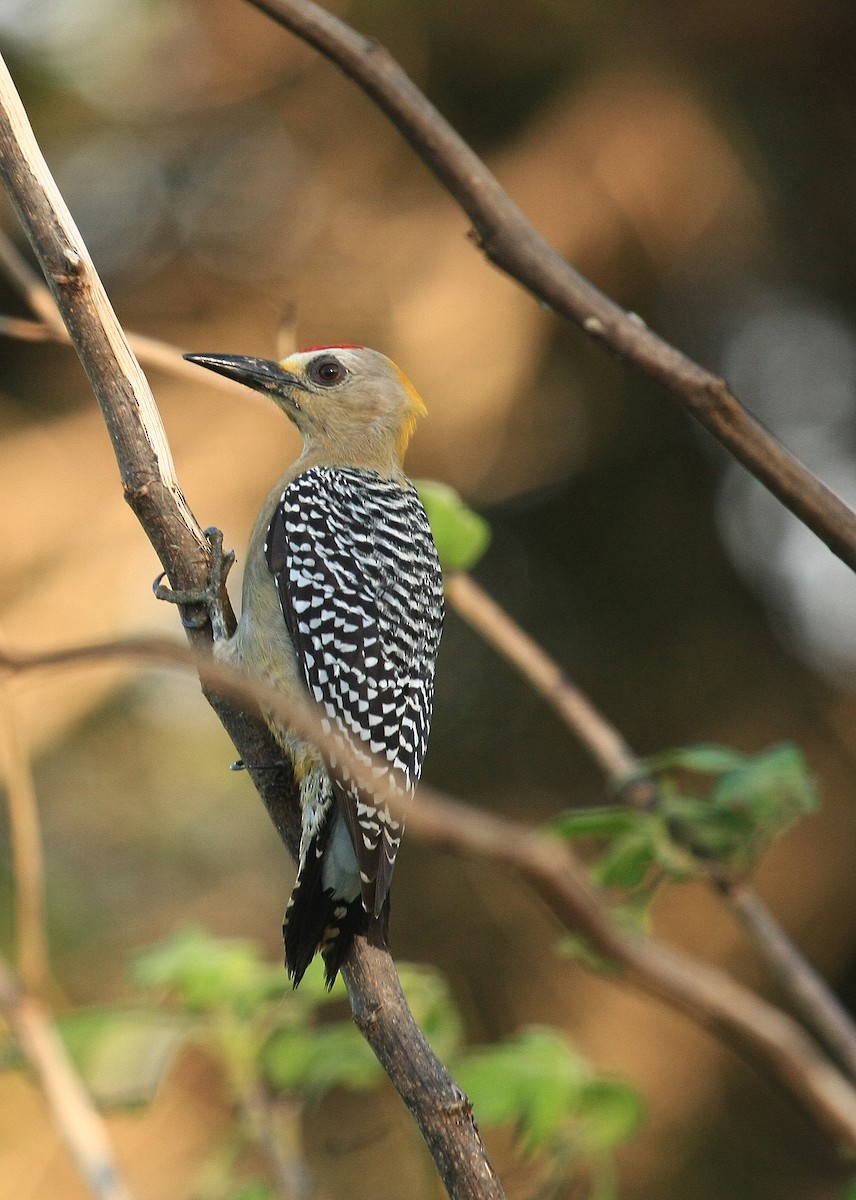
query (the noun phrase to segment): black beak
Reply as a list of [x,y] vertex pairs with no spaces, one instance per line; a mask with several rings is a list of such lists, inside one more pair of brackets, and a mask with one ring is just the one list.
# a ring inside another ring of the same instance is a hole
[[182,356],[188,361],[204,367],[256,390],[280,394],[294,388],[305,390],[305,386],[298,377],[282,370],[278,363],[270,360],[246,356],[211,354],[186,354]]

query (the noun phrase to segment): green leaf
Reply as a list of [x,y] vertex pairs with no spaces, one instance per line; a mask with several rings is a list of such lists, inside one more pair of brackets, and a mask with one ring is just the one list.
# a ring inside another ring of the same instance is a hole
[[275,1200],[275,1193],[273,1188],[265,1181],[258,1179],[253,1179],[240,1184],[235,1191],[231,1193],[230,1200]]
[[298,1093],[314,1100],[336,1086],[358,1092],[376,1087],[382,1077],[382,1070],[371,1049],[350,1022],[338,1022],[313,1028],[282,1028],[269,1039],[261,1054],[261,1069],[269,1085],[279,1091]]
[[188,1028],[186,1020],[152,1009],[110,1008],[87,1008],[65,1015],[59,1020],[59,1029],[69,1053],[97,1103],[105,1107],[126,1107],[150,1102],[185,1039]]
[[138,953],[132,958],[129,969],[133,982],[143,990],[165,990],[175,994],[183,1006],[191,1012],[204,1012],[223,1008],[249,1014],[265,1001],[288,993],[290,989],[284,970],[263,960],[258,948],[252,942],[236,939],[217,938],[199,927],[187,926],[161,942]]
[[819,798],[814,780],[798,747],[790,744],[780,744],[749,760],[742,770],[727,774],[718,782],[712,798],[715,805],[722,807],[734,807],[736,803],[749,803],[749,807],[766,819],[772,818],[778,829],[819,808]]
[[652,839],[646,828],[639,831],[628,834],[614,842],[594,865],[591,873],[599,886],[632,889],[642,886],[656,857]]
[[469,508],[453,488],[435,481],[417,481],[416,485],[430,523],[442,567],[446,571],[462,571],[471,569],[481,558],[489,545],[491,534],[487,521]]
[[609,839],[628,832],[640,822],[640,814],[628,808],[613,806],[595,808],[571,810],[558,816],[545,827],[546,832],[554,833],[568,840],[593,839]]
[[[817,790],[800,751],[792,745],[779,745],[753,756],[741,754],[726,747],[703,745],[662,752],[646,760],[647,769],[657,772],[659,824],[650,826],[657,861],[666,876],[677,881],[701,874],[711,859],[741,870],[748,870],[774,838],[786,831],[796,820],[818,808]],[[688,787],[687,774],[699,777]]]
[[592,949],[590,945],[582,935],[565,935],[559,938],[558,947],[560,952],[590,968],[599,972],[615,974],[622,969],[616,962],[599,954]]
[[578,1118],[580,1129],[579,1135],[586,1153],[595,1154],[617,1147],[633,1136],[641,1126],[645,1117],[645,1104],[640,1094],[633,1088],[616,1079],[596,1078],[584,1084],[580,1100]]
[[585,1062],[568,1041],[551,1029],[533,1026],[511,1041],[467,1055],[458,1065],[457,1076],[472,1101],[477,1120],[486,1125],[513,1122],[517,1125],[524,1149],[531,1150],[545,1145],[556,1136],[579,1101],[588,1072]]
[[747,761],[747,756],[731,748],[713,744],[699,744],[692,746],[665,750],[643,759],[641,765],[651,773],[680,770],[702,774],[719,774],[741,768]]

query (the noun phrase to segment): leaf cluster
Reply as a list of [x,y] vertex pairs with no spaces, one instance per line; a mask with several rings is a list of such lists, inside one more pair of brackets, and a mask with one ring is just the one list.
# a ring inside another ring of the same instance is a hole
[[[311,968],[297,992],[291,989],[281,965],[267,962],[253,942],[216,937],[200,927],[188,926],[133,956],[128,973],[143,1003],[77,1011],[60,1023],[65,1042],[88,1087],[103,1106],[137,1105],[149,1102],[181,1046],[191,1042],[205,1046],[221,1064],[238,1112],[244,1099],[262,1089],[269,1098],[313,1104],[334,1087],[367,1093],[386,1084],[382,1068],[350,1019],[342,1018],[344,988],[339,980],[332,993],[326,992],[322,970]],[[465,1047],[462,1020],[443,976],[431,967],[400,963],[400,976],[410,1007],[435,1051],[450,1064],[472,1099],[477,1120],[484,1126],[511,1124],[525,1153],[538,1153],[554,1176],[588,1161],[601,1160],[635,1132],[644,1114],[639,1095],[620,1081],[599,1076],[567,1039],[549,1028],[531,1028],[498,1045],[473,1049]],[[223,1194],[234,1200],[266,1200],[269,1192],[266,1182],[234,1180]]]
[[714,865],[740,876],[748,872],[768,846],[804,816],[816,810],[819,803],[815,783],[797,746],[782,743],[752,756],[718,745],[700,745],[665,751],[641,761],[639,770],[622,782],[622,787],[647,783],[655,800],[649,807],[610,806],[565,812],[550,825],[551,831],[568,840],[596,840],[603,844],[590,869],[597,884],[645,899],[662,880],[680,882],[707,875]]
[[530,1027],[504,1043],[464,1054],[457,1063],[457,1076],[470,1097],[481,1124],[513,1123],[525,1151],[546,1150],[557,1158],[585,1158],[613,1150],[636,1132],[645,1113],[640,1095],[620,1080],[598,1075],[568,1039],[549,1027]]

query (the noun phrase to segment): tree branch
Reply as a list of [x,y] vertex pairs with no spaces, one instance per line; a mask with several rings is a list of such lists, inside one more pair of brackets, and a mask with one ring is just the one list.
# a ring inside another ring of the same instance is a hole
[[42,997],[49,976],[48,953],[45,920],[44,855],[37,803],[29,757],[23,744],[11,689],[5,681],[0,681],[0,773],[4,776],[12,853],[14,885],[15,935],[18,972],[28,995]]
[[[0,172],[99,402],[113,444],[126,496],[176,588],[201,590],[207,582],[209,561],[208,543],[180,492],[163,426],[148,384],[125,338],[79,234],[43,158],[5,63],[0,60]],[[369,953],[364,939],[358,938],[343,970],[353,1008],[375,1015],[364,1027],[365,1035],[416,1118],[453,1200],[502,1200],[503,1192],[470,1114],[452,1123],[439,1108],[427,1109],[413,1090],[409,1062],[419,1061],[424,1068],[438,1104],[460,1105],[460,1093],[426,1042],[401,993],[392,959],[387,953]],[[207,696],[243,758],[277,830],[294,857],[299,843],[299,822],[293,776],[273,738],[254,710],[243,710],[221,694],[206,689]],[[210,626],[188,632],[193,646],[210,653],[211,633]],[[390,1047],[407,1048],[404,1054],[391,1054]]]
[[524,286],[531,294],[668,389],[691,415],[704,426],[843,561],[856,571],[856,515],[777,441],[741,405],[724,382],[647,328],[641,318],[624,310],[573,269],[531,225],[476,154],[425,97],[386,50],[310,0],[248,0],[320,52],[357,83],[394,124],[474,224],[474,239],[492,263]]
[[[655,806],[658,799],[656,783],[645,775],[640,761],[614,727],[549,656],[468,574],[461,572],[448,577],[445,595],[452,606],[496,651],[514,665],[529,682],[550,703],[600,767],[609,783],[623,794],[629,803],[643,807]],[[820,975],[781,928],[752,887],[711,862],[707,878],[732,911],[762,962],[789,998],[797,1014],[856,1081],[856,1031],[849,1016]]]
[[[619,968],[619,978],[667,1003],[719,1037],[798,1103],[815,1123],[838,1142],[856,1152],[856,1090],[820,1052],[795,1021],[715,967],[698,962],[650,937],[628,935],[613,919],[608,904],[590,880],[581,862],[568,846],[525,825],[476,810],[434,790],[420,786],[417,803],[402,809],[402,796],[385,785],[378,788],[378,798],[407,818],[409,836],[458,853],[477,856],[520,872],[567,930],[583,936],[596,953]],[[403,1077],[400,1093],[416,1118],[437,1160],[458,1171],[466,1190],[456,1194],[478,1197],[499,1195],[479,1182],[490,1164],[471,1156],[461,1158],[457,1138],[439,1134],[470,1125],[469,1103],[423,1042],[416,1043],[395,1019],[384,1026],[384,1014],[396,1012],[401,1001],[397,976],[382,969],[387,955],[362,942],[351,958],[346,975],[355,1020],[387,1070]],[[225,664],[163,638],[140,637],[31,654],[0,652],[0,669],[17,672],[114,659],[138,661],[176,669],[196,669],[207,685],[232,696],[239,704],[266,707],[327,754],[335,753],[357,781],[372,779],[372,763],[359,758],[324,729],[316,708],[307,701],[297,701]]]
[[447,600],[463,619],[489,644],[518,670],[537,692],[543,696],[590,753],[606,777],[612,782],[623,783],[629,775],[639,772],[639,761],[620,734],[536,641],[517,624],[506,611],[465,572],[456,572],[446,576],[445,587]]
[[[0,316],[0,335],[27,341],[49,341],[71,346],[72,340],[51,292],[25,259],[5,232],[0,229],[0,270],[19,292],[39,320]],[[198,367],[184,359],[180,348],[156,338],[126,330],[124,334],[132,351],[141,362],[199,385],[203,383],[249,402],[257,395],[235,381],[209,371],[202,380]],[[259,397],[259,403],[268,403]]]
[[132,1194],[116,1163],[103,1121],[89,1098],[69,1058],[57,1031],[47,1012],[39,1001],[25,992],[6,961],[0,955],[0,1009],[25,1057],[36,1073],[58,1129],[70,1151],[86,1184],[97,1200],[133,1200]]
[[618,977],[684,1013],[696,1024],[712,1032],[784,1090],[796,1098],[809,1117],[851,1153],[856,1147],[856,1090],[822,1054],[794,1020],[716,968],[697,961],[649,937],[627,935],[613,920],[606,904],[569,847],[526,826],[455,803],[440,794],[420,789],[419,802],[408,816],[408,835],[460,854],[483,857],[486,861],[515,869],[525,878],[567,930],[582,937],[595,952],[618,967]]

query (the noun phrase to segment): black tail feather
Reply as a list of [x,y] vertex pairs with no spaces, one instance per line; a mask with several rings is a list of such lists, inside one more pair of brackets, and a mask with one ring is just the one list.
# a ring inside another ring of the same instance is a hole
[[325,930],[320,950],[325,966],[325,983],[328,991],[332,988],[339,970],[355,936],[366,933],[369,919],[359,895],[354,901],[347,903],[343,900],[331,901],[331,913],[329,922]]
[[386,946],[390,907],[388,895],[377,918],[370,918],[364,907],[361,896],[350,902],[334,896],[332,891],[324,889],[322,879],[323,856],[317,854],[314,841],[308,848],[285,913],[283,928],[286,966],[294,987],[298,986],[315,954],[320,951],[325,963],[325,981],[328,990],[332,988],[342,963],[356,935],[366,935],[373,945]]
[[286,966],[294,987],[298,986],[319,946],[333,909],[332,900],[325,891],[322,884],[322,856],[317,854],[313,843],[309,847],[287,906],[283,926],[283,934]]

